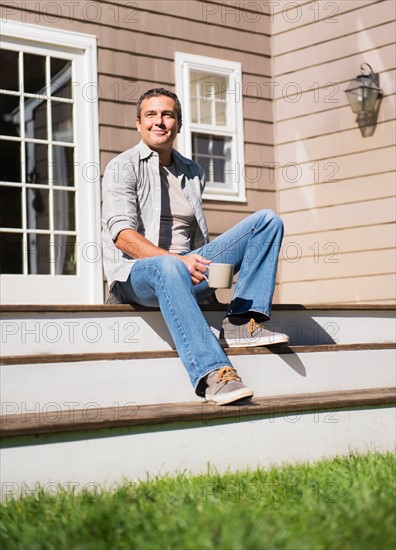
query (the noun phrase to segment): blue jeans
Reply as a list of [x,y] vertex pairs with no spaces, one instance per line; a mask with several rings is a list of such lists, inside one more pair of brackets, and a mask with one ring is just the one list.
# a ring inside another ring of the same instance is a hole
[[[198,304],[199,300],[213,293],[206,281],[193,286],[187,266],[175,257],[166,255],[138,260],[132,267],[129,280],[124,283],[118,283],[125,301],[149,307],[159,307],[174,341],[176,348],[197,393],[201,394],[198,386],[201,379],[212,371],[231,364],[205,319]],[[235,273],[239,273],[232,300],[227,308],[227,315],[232,316],[253,312],[256,319],[263,320],[269,319],[275,282],[278,256],[283,235],[283,224],[280,218],[270,210],[261,210],[251,215],[223,234],[204,246],[188,253],[197,253],[217,263],[230,263],[234,265]]]

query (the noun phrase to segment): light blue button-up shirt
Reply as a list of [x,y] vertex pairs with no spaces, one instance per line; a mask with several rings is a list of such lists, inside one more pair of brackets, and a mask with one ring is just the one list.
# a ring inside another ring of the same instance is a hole
[[[137,260],[116,248],[114,242],[121,231],[125,229],[134,229],[158,247],[161,210],[161,183],[158,153],[154,152],[142,142],[114,158],[107,166],[103,179],[102,238],[104,268],[110,289],[116,281],[127,281],[132,266]],[[192,209],[195,217],[195,222],[191,230],[191,250],[195,249],[210,241],[202,206],[202,194],[205,184],[204,172],[201,167],[172,149],[175,170],[184,194]]]

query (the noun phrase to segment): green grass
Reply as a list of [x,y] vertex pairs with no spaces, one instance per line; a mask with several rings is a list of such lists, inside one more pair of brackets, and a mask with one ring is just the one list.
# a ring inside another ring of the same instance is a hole
[[26,495],[18,500],[9,499],[0,507],[1,517],[0,545],[4,549],[54,549],[58,550],[95,549],[150,549],[291,549],[295,550],[332,549],[393,550],[396,545],[395,520],[395,476],[396,454],[387,453],[343,458],[312,464],[243,472],[221,475],[211,472],[210,475],[167,477],[137,484],[127,483],[121,488],[94,494],[87,489],[79,495],[59,490],[52,496],[44,490],[40,495]]

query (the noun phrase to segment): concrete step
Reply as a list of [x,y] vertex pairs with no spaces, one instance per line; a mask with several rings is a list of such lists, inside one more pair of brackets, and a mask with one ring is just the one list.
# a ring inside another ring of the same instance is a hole
[[[0,308],[1,319],[0,324],[2,348],[2,355],[6,357],[33,355],[52,355],[70,353],[79,354],[92,353],[168,351],[175,347],[159,310],[119,305],[106,305],[104,306],[4,306]],[[396,327],[394,308],[387,306],[327,306],[274,305],[272,319],[268,323],[268,328],[289,334],[291,346],[332,344],[387,343],[395,341]],[[205,316],[211,326],[218,328],[225,313],[225,306],[202,307]],[[199,337],[207,338],[206,326],[198,330]]]
[[[0,368],[1,382],[2,414],[34,413],[51,415],[63,410],[90,409],[121,406],[200,401],[193,391],[187,374],[175,351],[161,352],[138,352],[111,354],[29,356],[8,358]],[[320,392],[354,390],[396,386],[395,344],[340,344],[335,345],[258,348],[239,348],[226,351],[246,384],[253,389],[257,397],[268,397],[278,395],[297,395]]]
[[[296,397],[280,395],[270,398],[256,399],[248,406],[219,407],[194,403],[131,406],[124,408],[114,407],[96,410],[94,416],[88,415],[86,410],[64,411],[50,418],[35,413],[5,416],[1,420],[1,499],[32,494],[40,488],[52,495],[62,488],[71,489],[99,498],[103,487],[115,492],[125,480],[130,480],[130,488],[133,493],[134,482],[154,476],[232,471],[249,468],[268,467],[285,463],[305,462],[353,453],[393,451],[395,447],[395,388],[373,389],[304,394]],[[208,497],[215,489],[208,480],[203,487],[203,498]]]

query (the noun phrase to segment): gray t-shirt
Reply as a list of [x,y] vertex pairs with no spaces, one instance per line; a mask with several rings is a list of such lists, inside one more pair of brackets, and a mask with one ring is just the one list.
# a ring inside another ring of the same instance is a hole
[[168,167],[160,166],[161,188],[161,210],[159,240],[159,247],[177,254],[188,252],[190,251],[190,229],[194,219],[194,213],[185,196],[180,186],[180,182],[175,174],[174,164]]

